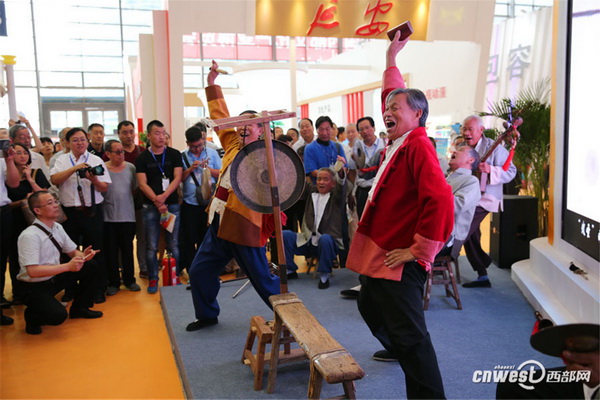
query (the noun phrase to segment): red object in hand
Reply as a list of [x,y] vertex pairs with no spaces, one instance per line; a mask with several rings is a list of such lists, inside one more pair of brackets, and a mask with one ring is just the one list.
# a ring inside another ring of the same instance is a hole
[[173,286],[181,284],[177,275],[176,266],[176,261],[169,252],[162,260],[163,272],[163,286]]

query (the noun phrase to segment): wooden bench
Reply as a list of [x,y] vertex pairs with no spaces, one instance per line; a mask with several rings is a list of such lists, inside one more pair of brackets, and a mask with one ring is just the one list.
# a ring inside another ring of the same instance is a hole
[[310,374],[308,392],[308,399],[319,399],[323,380],[330,384],[340,383],[343,385],[345,397],[351,399],[356,399],[354,381],[364,376],[364,371],[342,345],[337,342],[309,311],[295,293],[284,293],[286,294],[274,295],[269,298],[275,312],[275,322],[273,330],[273,340],[271,346],[270,366],[267,391],[273,393],[275,388],[278,364],[278,357],[282,336],[282,328],[284,324],[308,358],[310,363]]

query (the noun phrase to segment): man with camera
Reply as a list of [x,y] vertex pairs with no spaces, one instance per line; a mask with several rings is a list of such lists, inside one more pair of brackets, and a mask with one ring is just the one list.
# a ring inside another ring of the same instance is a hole
[[[86,247],[90,245],[97,249],[102,249],[103,239],[103,221],[102,210],[98,205],[104,201],[102,193],[106,192],[111,181],[104,162],[101,158],[92,154],[87,151],[88,143],[86,132],[81,128],[72,128],[66,135],[66,139],[69,144],[70,152],[59,157],[51,171],[51,182],[59,188],[59,199],[64,209],[67,219],[64,224],[65,231],[75,243]],[[107,284],[107,275],[102,251],[96,258],[98,269],[96,277],[94,302],[101,303],[105,301],[105,292]],[[73,293],[67,289],[62,301],[70,301],[73,297]]]

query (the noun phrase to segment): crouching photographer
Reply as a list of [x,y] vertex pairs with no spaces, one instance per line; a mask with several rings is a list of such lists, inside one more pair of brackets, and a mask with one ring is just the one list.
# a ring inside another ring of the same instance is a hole
[[[102,312],[93,310],[94,278],[97,267],[93,259],[97,252],[90,245],[82,252],[78,250],[74,242],[70,239],[61,225],[55,221],[58,215],[60,204],[48,191],[43,190],[34,193],[28,200],[29,207],[36,216],[34,223],[22,232],[18,239],[20,270],[18,277],[23,282],[26,308],[24,313],[27,334],[41,334],[43,325],[58,325],[64,322],[68,315],[72,318],[82,318],[93,319],[102,317]],[[54,296],[64,288],[74,286],[74,300],[68,314],[65,308]]]
[[[103,219],[101,207],[97,207],[104,199],[102,194],[107,191],[111,180],[103,160],[87,151],[88,143],[86,132],[81,128],[73,128],[66,133],[66,139],[71,151],[58,157],[51,171],[51,182],[59,188],[59,198],[67,217],[64,227],[66,232],[76,245],[86,247],[91,246],[95,249],[102,249],[103,239]],[[95,284],[94,302],[101,303],[105,301],[105,292],[107,285],[107,276],[104,257],[102,252],[95,258],[98,265]],[[63,297],[63,302],[71,301],[74,296],[73,288],[68,286]]]

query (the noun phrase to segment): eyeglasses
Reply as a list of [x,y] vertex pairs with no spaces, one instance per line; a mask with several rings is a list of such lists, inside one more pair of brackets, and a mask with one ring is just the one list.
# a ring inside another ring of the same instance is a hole
[[37,206],[39,207],[43,207],[48,206],[58,205],[61,203],[58,200],[54,199],[49,201],[45,204]]
[[197,149],[201,149],[205,147],[204,146],[203,144],[199,145],[189,145],[189,148],[193,150]]
[[79,143],[83,143],[87,142],[87,139],[83,138],[81,139],[73,139],[69,141],[76,144]]
[[116,151],[108,151],[111,153],[118,155],[122,155],[124,152],[124,150],[118,150]]

